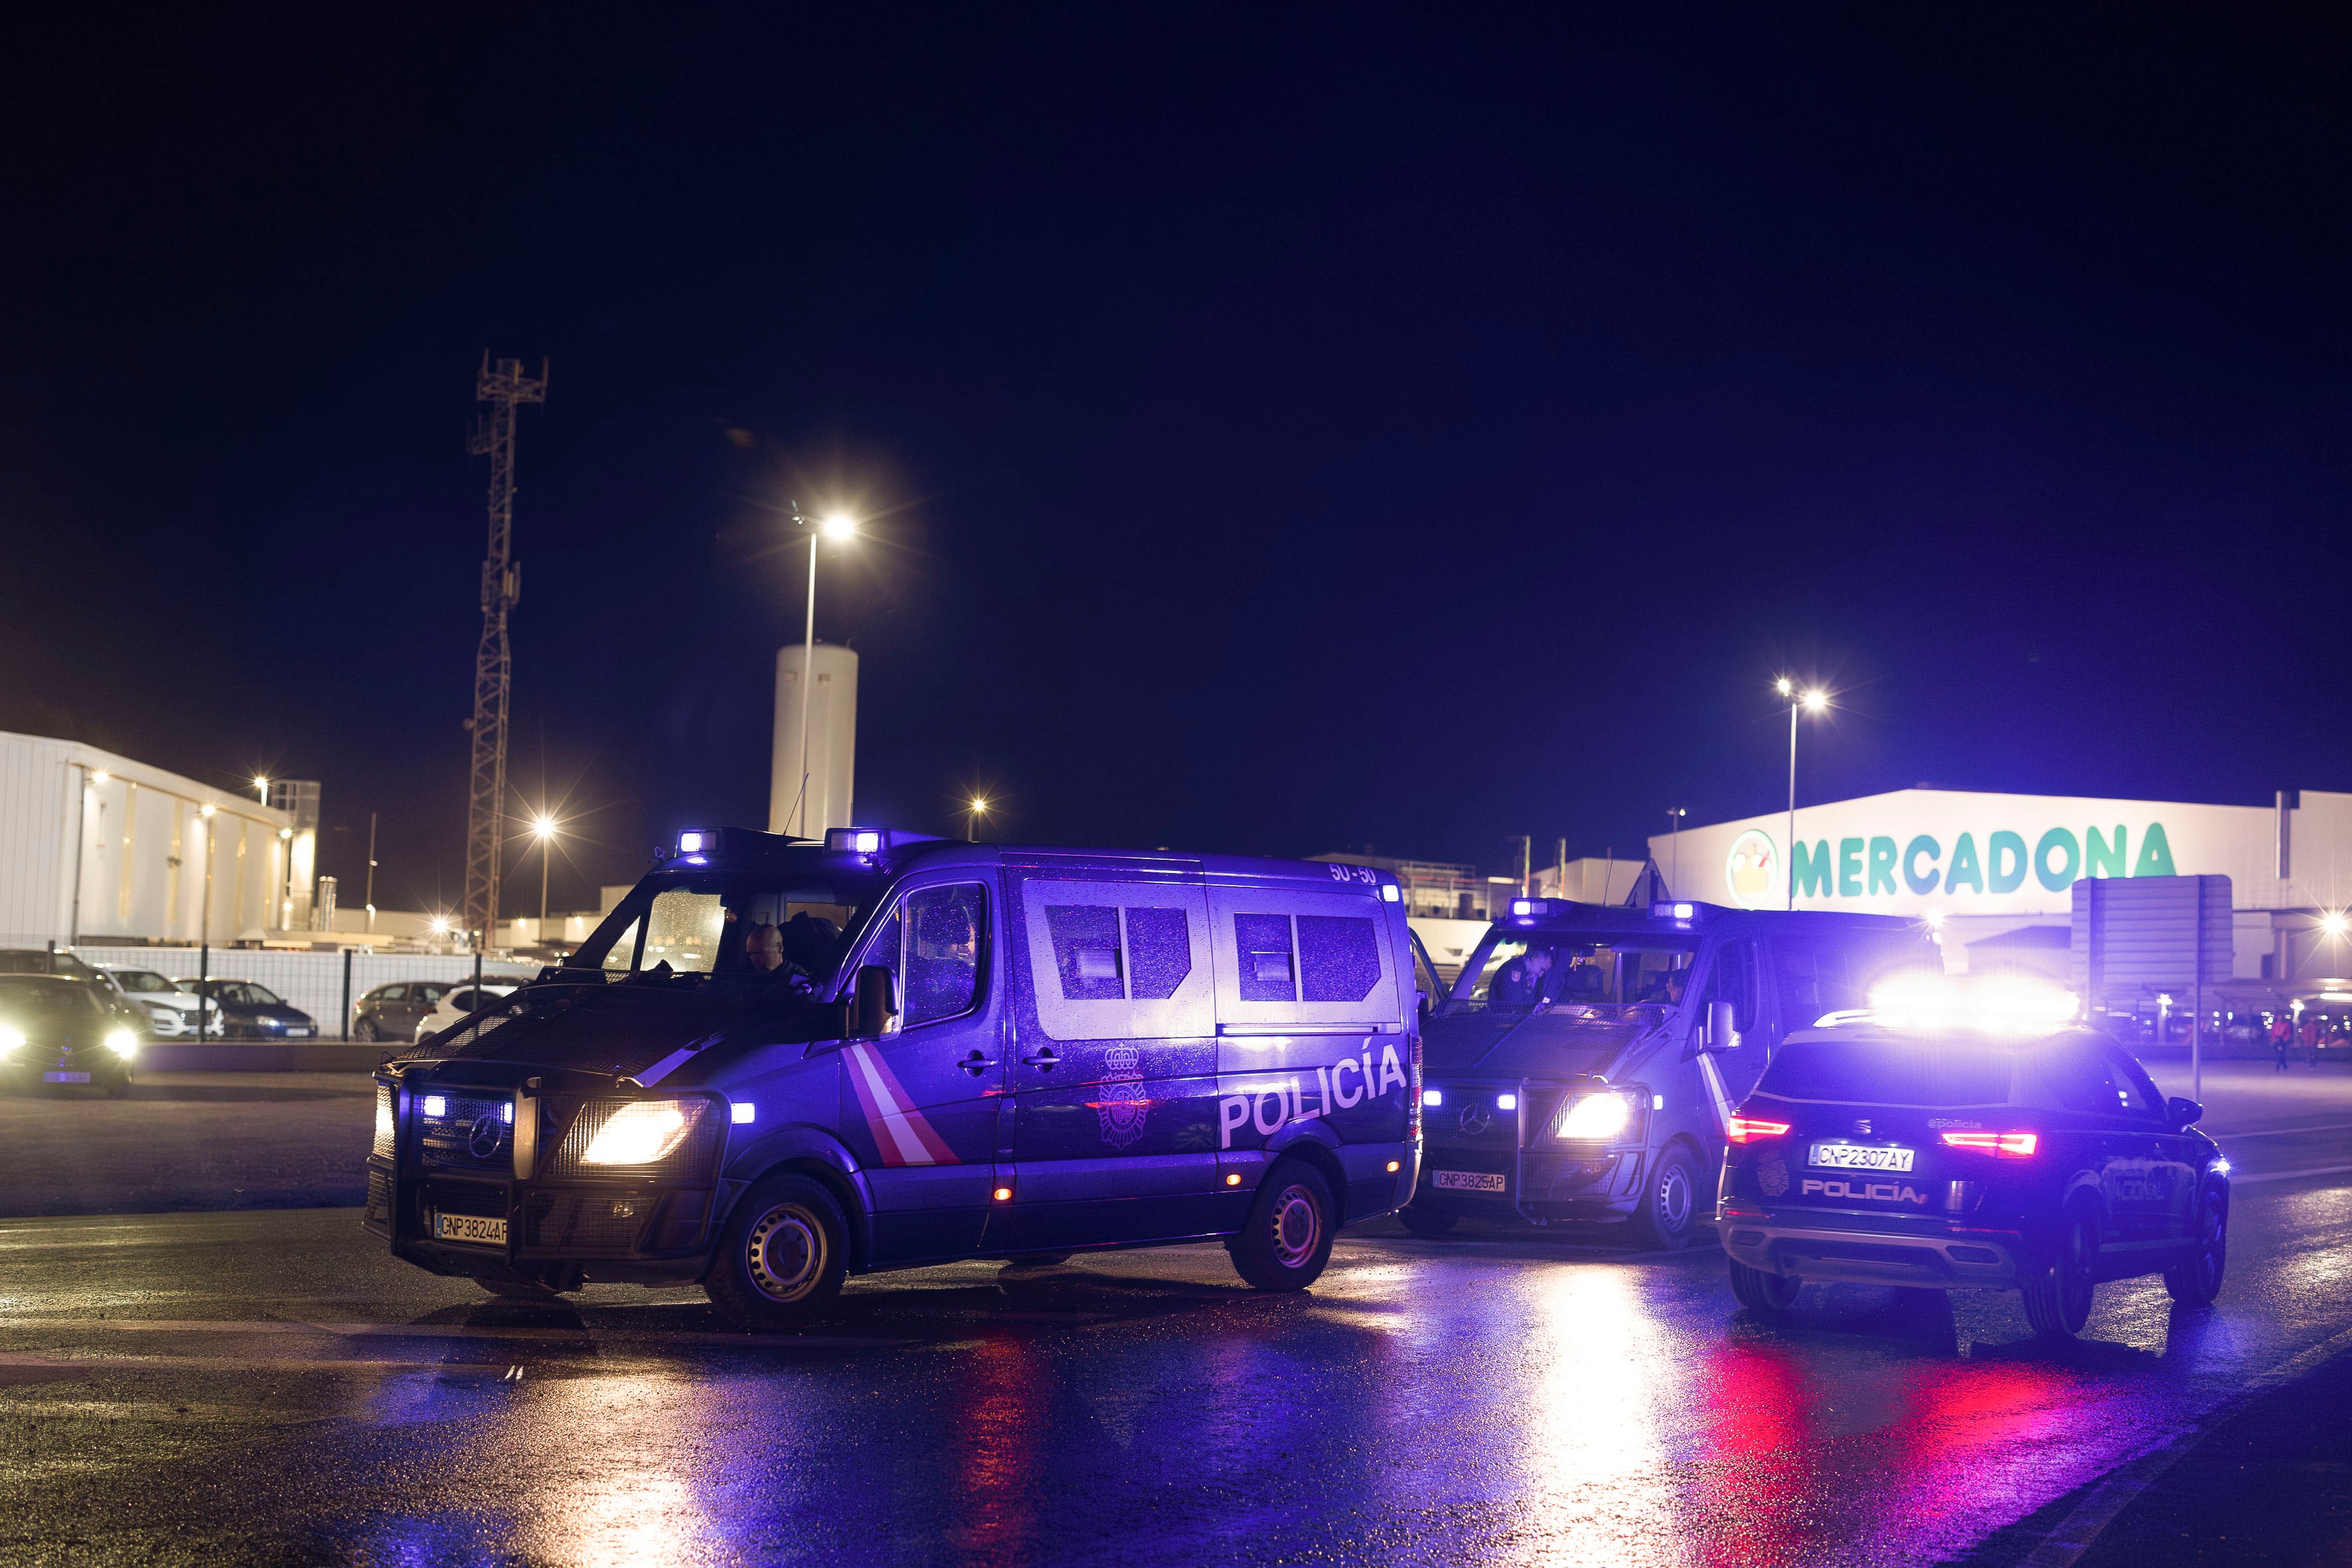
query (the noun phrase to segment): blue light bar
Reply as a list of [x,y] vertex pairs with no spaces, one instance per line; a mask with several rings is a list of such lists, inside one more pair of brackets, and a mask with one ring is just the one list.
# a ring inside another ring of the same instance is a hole
[[887,834],[882,829],[849,827],[827,829],[824,839],[825,847],[830,851],[876,855],[887,846]]
[[1661,902],[1653,903],[1650,910],[1652,918],[1686,921],[1696,918],[1696,906],[1690,902]]
[[1511,907],[1512,915],[1524,917],[1543,915],[1549,913],[1549,901],[1541,899],[1520,899],[1513,900]]
[[681,853],[696,853],[704,849],[709,836],[702,830],[690,830],[680,833],[677,847]]

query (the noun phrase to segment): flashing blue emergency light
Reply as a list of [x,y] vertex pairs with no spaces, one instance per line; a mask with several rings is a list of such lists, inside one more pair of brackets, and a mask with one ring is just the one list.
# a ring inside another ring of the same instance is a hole
[[1382,899],[1386,901],[1393,903],[1401,901],[1401,891],[1395,883],[1384,883],[1381,888]]
[[680,833],[677,847],[681,853],[698,853],[704,849],[709,837],[703,830],[690,830]]
[[501,1107],[503,1121],[509,1125],[512,1125],[514,1121],[514,1105],[510,1101]]
[[429,1118],[439,1118],[446,1115],[446,1099],[439,1095],[429,1095],[423,1099],[423,1113]]
[[1518,899],[1512,901],[1511,911],[1515,917],[1533,917],[1545,915],[1549,912],[1548,900],[1540,899]]
[[1690,902],[1654,902],[1651,908],[1652,918],[1687,921],[1696,917],[1696,906]]
[[730,1119],[732,1123],[738,1125],[751,1125],[755,1120],[756,1107],[755,1102],[737,1101],[730,1105]]
[[877,854],[886,847],[887,837],[884,830],[849,827],[827,829],[824,839],[825,847],[830,851],[866,854]]
[[1436,1088],[1424,1089],[1422,1099],[1425,1107],[1434,1108],[1442,1106],[1444,1102],[1444,1096],[1442,1090]]

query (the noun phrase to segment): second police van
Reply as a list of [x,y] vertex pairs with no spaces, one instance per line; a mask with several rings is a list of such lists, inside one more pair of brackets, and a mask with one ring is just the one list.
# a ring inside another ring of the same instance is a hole
[[513,1296],[562,1291],[592,1280],[702,1284],[721,1312],[743,1328],[784,1327],[824,1310],[850,1273],[973,1258],[1055,1258],[1079,1249],[1222,1239],[1244,1280],[1269,1290],[1303,1289],[1324,1268],[1338,1227],[1393,1211],[1413,1193],[1419,1145],[1420,1036],[1412,944],[1395,881],[1367,868],[1239,858],[1009,848],[845,828],[816,843],[724,827],[687,833],[566,963],[380,1069],[364,1224],[407,1261]]
[[1400,1218],[1417,1235],[1441,1235],[1466,1215],[1534,1223],[1629,1221],[1637,1246],[1679,1249],[1707,1224],[1729,1121],[1785,1034],[1861,1001],[1873,979],[1895,968],[1941,967],[1937,949],[1917,924],[1897,918],[1833,913],[1738,910],[1686,900],[1623,908],[1537,898],[1518,900],[1489,930],[1425,1025],[1424,1152],[1420,1187]]

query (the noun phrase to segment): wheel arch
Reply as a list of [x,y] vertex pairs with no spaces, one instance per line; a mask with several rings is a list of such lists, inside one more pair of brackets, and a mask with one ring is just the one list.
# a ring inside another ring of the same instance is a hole
[[721,1190],[724,1201],[720,1211],[713,1216],[712,1234],[724,1231],[743,1194],[759,1182],[777,1173],[800,1174],[823,1184],[841,1206],[848,1233],[845,1238],[851,1272],[863,1272],[871,1257],[873,1204],[864,1171],[854,1154],[828,1131],[812,1125],[800,1124],[779,1129],[758,1139],[728,1161]]
[[1322,1177],[1332,1198],[1334,1231],[1347,1224],[1348,1184],[1346,1170],[1333,1147],[1303,1129],[1297,1136],[1281,1142],[1268,1151],[1276,1156],[1257,1187],[1262,1192],[1282,1158],[1296,1158],[1311,1166]]

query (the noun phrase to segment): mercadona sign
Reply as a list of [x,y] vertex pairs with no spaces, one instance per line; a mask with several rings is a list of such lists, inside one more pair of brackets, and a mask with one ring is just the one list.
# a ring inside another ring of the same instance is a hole
[[1919,790],[1799,809],[1793,843],[1789,845],[1786,816],[1762,816],[1654,838],[1651,850],[1676,895],[1757,909],[1787,908],[1790,879],[1794,883],[1794,907],[1911,915],[2055,913],[2070,910],[2072,884],[2083,878],[2256,873],[2270,850],[2273,814],[2262,808]]

